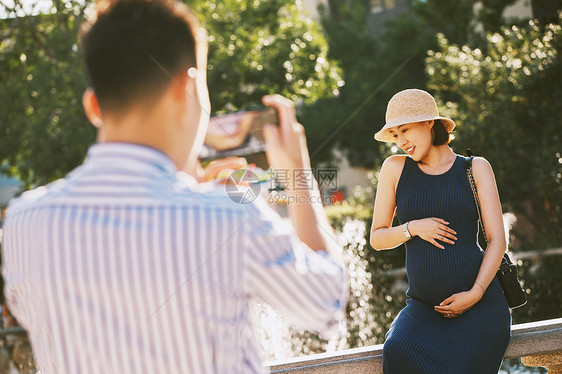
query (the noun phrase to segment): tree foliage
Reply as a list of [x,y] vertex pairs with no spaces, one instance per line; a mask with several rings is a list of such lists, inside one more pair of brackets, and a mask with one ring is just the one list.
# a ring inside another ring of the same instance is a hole
[[18,176],[27,185],[46,182],[63,175],[81,161],[86,151],[86,145],[94,140],[94,129],[88,124],[81,108],[81,94],[86,86],[82,73],[78,45],[78,31],[83,18],[86,5],[79,1],[54,2],[52,14],[39,14],[32,16],[24,16],[0,20],[0,78],[1,84],[0,119],[0,159],[3,163],[5,173]]
[[262,1],[234,0],[217,2],[189,0],[188,4],[194,8],[201,16],[209,35],[209,50],[208,81],[213,111],[235,110],[261,103],[261,97],[265,94],[278,93],[297,101],[312,102],[321,97],[333,96],[337,91],[340,79],[337,67],[326,58],[328,46],[318,24],[313,21],[304,13],[301,4],[288,0],[270,0]]
[[[471,147],[475,153],[485,156],[494,166],[501,197],[508,211],[516,212],[523,224],[520,228],[533,227],[527,236],[534,239],[531,249],[559,245],[562,241],[562,232],[556,228],[562,223],[562,158],[560,125],[562,121],[562,116],[559,109],[562,105],[562,67],[560,59],[562,36],[560,21],[541,29],[532,20],[525,28],[505,27],[498,33],[488,35],[486,44],[481,48],[460,47],[450,43],[443,35],[439,39],[439,50],[435,53],[430,53],[427,62],[427,72],[430,77],[429,88],[435,91],[439,97],[451,100],[441,106],[447,108],[447,113],[458,122],[457,137],[454,143],[462,148]],[[522,246],[531,246],[529,242]]]
[[383,125],[387,102],[396,92],[408,88],[426,88],[427,77],[424,71],[427,51],[438,47],[436,34],[442,33],[454,43],[478,43],[481,37],[475,31],[479,23],[484,30],[497,30],[502,18],[498,16],[513,0],[501,0],[485,1],[480,11],[474,12],[475,0],[448,1],[444,0],[413,1],[410,9],[385,22],[384,31],[379,35],[373,35],[368,1],[361,0],[329,1],[330,12],[323,11],[322,23],[330,46],[329,57],[340,64],[345,83],[339,96],[322,100],[307,107],[301,119],[307,129],[313,161],[318,162],[330,159],[332,148],[337,147],[347,156],[352,165],[370,167],[381,164],[383,159],[390,153],[390,148],[373,140],[373,134]]
[[398,90],[409,87],[413,84],[419,87],[425,82],[424,75],[416,72],[423,72],[423,60],[425,56],[425,50],[419,48],[420,40],[426,35],[418,32],[419,23],[409,18],[401,22],[401,26],[389,31],[392,35],[387,38],[373,36],[369,24],[369,10],[365,1],[353,0],[348,2],[332,2],[330,14],[324,13],[323,24],[330,46],[330,58],[339,62],[342,69],[345,83],[338,97],[318,101],[315,105],[308,106],[303,114],[303,123],[306,127],[313,161],[317,162],[331,159],[331,149],[335,147],[343,151],[353,165],[372,167],[375,162],[380,163],[389,150],[386,146],[373,140],[373,135],[384,123],[384,115],[388,99]]

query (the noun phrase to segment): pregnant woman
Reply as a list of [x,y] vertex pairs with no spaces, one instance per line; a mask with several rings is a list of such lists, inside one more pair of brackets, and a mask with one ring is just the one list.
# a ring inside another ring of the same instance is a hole
[[[391,156],[382,164],[375,201],[370,242],[375,250],[390,249],[406,243],[406,266],[409,285],[406,305],[393,322],[387,334],[383,350],[384,374],[416,373],[421,374],[437,373],[472,374],[497,373],[509,341],[511,320],[509,308],[495,275],[506,248],[501,207],[493,172],[489,163],[484,158],[475,158],[472,167],[482,210],[482,220],[489,241],[485,253],[477,243],[478,215],[471,188],[467,177],[464,157],[455,154],[448,144],[455,124],[451,119],[440,116],[434,99],[429,93],[416,89],[408,89],[395,94],[388,103],[385,126],[374,135],[376,140],[394,143],[408,154]],[[401,224],[392,228],[395,211]]]

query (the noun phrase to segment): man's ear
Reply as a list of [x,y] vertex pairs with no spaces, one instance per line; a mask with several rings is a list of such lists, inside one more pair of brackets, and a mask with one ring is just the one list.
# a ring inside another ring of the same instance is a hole
[[190,88],[193,89],[194,83],[194,79],[189,76],[186,72],[180,72],[174,76],[173,83],[172,81],[171,87],[173,94],[174,99],[182,101],[186,101],[185,100],[186,95],[192,95],[195,93],[190,91]]
[[85,113],[90,122],[98,129],[103,126],[103,117],[99,103],[97,97],[94,92],[92,88],[88,88],[83,94],[82,101]]

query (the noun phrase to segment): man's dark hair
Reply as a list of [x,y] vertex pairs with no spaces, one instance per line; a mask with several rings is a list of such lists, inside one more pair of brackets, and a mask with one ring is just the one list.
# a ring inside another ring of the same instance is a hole
[[128,106],[140,98],[157,96],[168,86],[174,75],[185,69],[196,66],[197,35],[199,24],[187,7],[180,3],[172,0],[112,0],[105,9],[98,11],[95,20],[84,25],[81,36],[84,61],[89,80],[99,101],[102,110],[119,110]]
[[436,146],[444,145],[449,144],[452,139],[451,135],[450,134],[446,129],[443,124],[441,120],[437,119],[436,119],[432,128],[433,134],[433,145]]

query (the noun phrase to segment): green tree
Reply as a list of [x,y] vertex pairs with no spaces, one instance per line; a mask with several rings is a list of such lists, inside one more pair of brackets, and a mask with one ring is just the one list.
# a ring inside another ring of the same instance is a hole
[[372,78],[377,75],[376,66],[380,56],[378,47],[368,28],[366,7],[362,2],[352,1],[348,2],[333,2],[330,13],[323,12],[322,23],[330,45],[329,58],[339,62],[342,68],[345,85],[341,88],[338,97],[326,98],[306,107],[301,116],[307,132],[308,141],[313,163],[331,159],[331,150],[336,147],[346,152],[354,164],[364,160],[364,164],[371,164],[374,159],[380,158],[381,147],[377,144],[366,147],[366,142],[373,134],[374,113],[370,109],[373,104],[373,97],[368,97],[375,92],[377,82]]
[[522,241],[520,245],[534,250],[562,244],[562,232],[558,229],[562,221],[562,157],[560,133],[562,97],[560,49],[562,45],[562,35],[559,17],[558,24],[551,24],[542,30],[532,21],[525,28],[511,27],[502,29],[501,33],[489,34],[484,48],[459,47],[450,43],[443,35],[439,39],[439,50],[435,53],[430,53],[427,62],[427,72],[430,78],[429,88],[435,91],[440,98],[448,98],[449,102],[443,104],[449,115],[457,121],[455,146],[471,147],[475,153],[487,157],[494,167],[500,194],[506,210],[516,213],[520,222],[519,238],[533,241]]
[[478,29],[495,31],[503,21],[501,15],[505,7],[515,0],[484,0],[481,10],[475,9],[475,0],[450,1],[446,0],[413,1],[410,9],[387,21],[382,34],[374,36],[371,30],[369,4],[365,0],[329,1],[329,11],[323,11],[322,23],[330,46],[329,58],[340,63],[345,83],[337,97],[320,100],[316,103],[306,107],[302,117],[309,136],[309,142],[314,162],[330,160],[332,148],[336,147],[343,151],[353,165],[370,167],[381,164],[383,159],[390,153],[390,148],[373,140],[373,135],[384,123],[386,104],[393,94],[405,88],[426,88],[425,60],[428,50],[437,49],[437,34],[442,33],[454,43],[477,45],[483,41]]
[[[81,67],[77,36],[87,3],[70,1],[53,3],[53,13],[16,17],[0,20],[0,78],[1,84],[0,119],[0,160],[4,166],[4,172],[17,176],[28,185],[47,182],[63,175],[81,161],[86,151],[86,145],[94,141],[94,129],[88,124],[81,107],[81,94],[86,86]],[[4,11],[10,16],[17,9],[7,9],[4,5]]]
[[278,93],[297,101],[312,102],[321,97],[333,96],[337,89],[337,83],[340,79],[337,67],[327,59],[328,46],[318,24],[313,21],[304,13],[301,5],[290,0],[267,0],[263,1],[231,0],[221,2],[188,0],[187,3],[200,14],[209,35],[209,65],[208,80],[213,111],[236,110],[261,103],[261,98],[264,94]]
[[[83,113],[80,97],[86,86],[81,60],[78,33],[85,16],[85,11],[92,1],[54,1],[51,13],[14,17],[16,10],[0,4],[9,18],[0,20],[0,75],[2,100],[0,104],[0,163],[7,174],[16,175],[28,186],[42,184],[61,177],[82,161],[88,145],[95,140],[95,132]],[[300,6],[289,0],[240,1],[232,0],[218,2],[189,0],[188,3],[204,21],[210,37],[208,84],[214,113],[254,106],[261,103],[261,96],[268,93],[280,93],[296,101],[313,102],[320,97],[333,96],[341,82],[336,65],[327,60],[327,45],[318,25],[304,15]]]
[[374,37],[369,26],[369,10],[366,2],[359,0],[345,2],[331,2],[331,13],[323,12],[322,22],[330,45],[330,58],[339,62],[342,68],[345,84],[340,90],[340,96],[321,100],[313,105],[307,106],[303,114],[303,122],[307,128],[313,161],[317,162],[330,159],[332,147],[343,151],[353,165],[372,167],[374,163],[381,163],[383,158],[389,153],[389,148],[383,144],[374,141],[373,135],[384,123],[384,116],[387,101],[395,92],[413,85],[418,87],[423,86],[425,80],[423,72],[423,63],[426,51],[418,46],[425,43],[425,34],[417,32],[419,23],[409,18],[383,36]]
[[462,45],[478,43],[482,41],[479,37],[480,32],[479,29],[484,32],[496,32],[507,22],[503,14],[506,7],[514,4],[517,0],[459,0],[455,1],[439,0],[431,0],[419,1],[413,1],[413,10],[414,16],[423,22],[423,27],[434,35],[437,33],[442,33],[453,43]]

